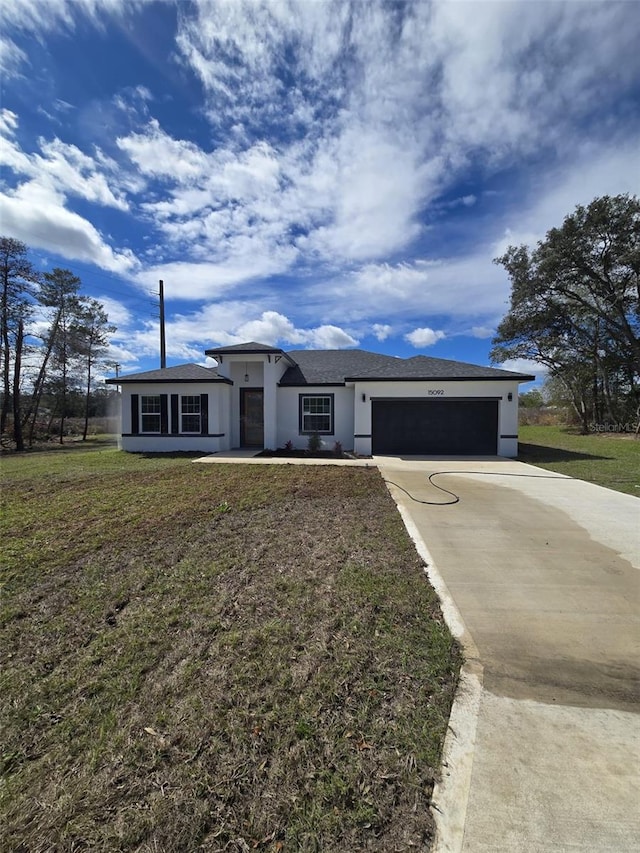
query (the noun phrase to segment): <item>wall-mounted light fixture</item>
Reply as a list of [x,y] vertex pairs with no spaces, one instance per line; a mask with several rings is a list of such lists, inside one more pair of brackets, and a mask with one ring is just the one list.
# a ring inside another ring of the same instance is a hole
[[362,402],[366,402],[366,394],[364,393],[362,393]]
[[513,396],[512,392],[509,392],[507,396],[508,401],[510,402],[513,400]]
[[245,367],[244,382],[247,383],[249,382],[249,377],[250,379],[248,372],[247,363],[245,363]]

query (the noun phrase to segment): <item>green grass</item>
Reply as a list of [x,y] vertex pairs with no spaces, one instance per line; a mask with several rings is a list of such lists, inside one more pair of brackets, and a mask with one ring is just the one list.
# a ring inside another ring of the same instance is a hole
[[294,466],[200,465],[185,457],[142,457],[111,450],[76,447],[70,450],[7,456],[2,461],[0,676],[3,775],[0,790],[0,848],[9,851],[275,851],[405,850],[428,843],[432,833],[429,802],[460,664],[459,650],[444,625],[436,598],[377,470]]
[[640,439],[636,440],[631,434],[613,437],[599,434],[591,435],[581,435],[569,428],[557,426],[523,426],[519,430],[519,460],[622,492],[640,497]]

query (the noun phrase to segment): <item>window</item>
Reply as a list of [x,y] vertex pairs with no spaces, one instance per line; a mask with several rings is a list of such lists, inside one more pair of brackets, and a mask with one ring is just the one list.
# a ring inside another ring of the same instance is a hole
[[147,396],[143,395],[141,398],[141,431],[144,433],[161,433],[161,406],[160,395]]
[[185,395],[181,397],[181,433],[201,433],[201,399],[200,395]]
[[333,419],[333,408],[334,394],[324,395],[315,394],[317,395],[300,395],[300,432],[303,434],[317,433],[322,434],[333,434],[334,430]]

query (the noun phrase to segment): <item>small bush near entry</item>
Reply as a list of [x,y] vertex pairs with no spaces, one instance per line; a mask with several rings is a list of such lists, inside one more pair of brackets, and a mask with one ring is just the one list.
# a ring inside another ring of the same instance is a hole
[[308,441],[308,448],[309,452],[313,453],[317,452],[321,449],[322,445],[322,441],[318,433],[314,433],[309,436]]

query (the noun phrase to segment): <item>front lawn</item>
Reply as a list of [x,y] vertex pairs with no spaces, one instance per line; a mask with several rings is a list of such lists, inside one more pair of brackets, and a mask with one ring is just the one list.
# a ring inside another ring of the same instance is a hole
[[441,618],[437,600],[377,469],[297,466],[200,465],[185,457],[142,457],[111,450],[76,449],[3,458],[1,562],[3,579],[0,649],[3,778],[0,790],[0,848],[9,851],[270,851],[405,851],[428,843],[432,833],[429,803],[460,663],[459,652]]
[[525,462],[626,493],[640,497],[640,439],[634,439],[632,434],[609,436],[605,434],[580,435],[574,430],[558,426],[530,426],[522,425],[519,429],[519,460]]

